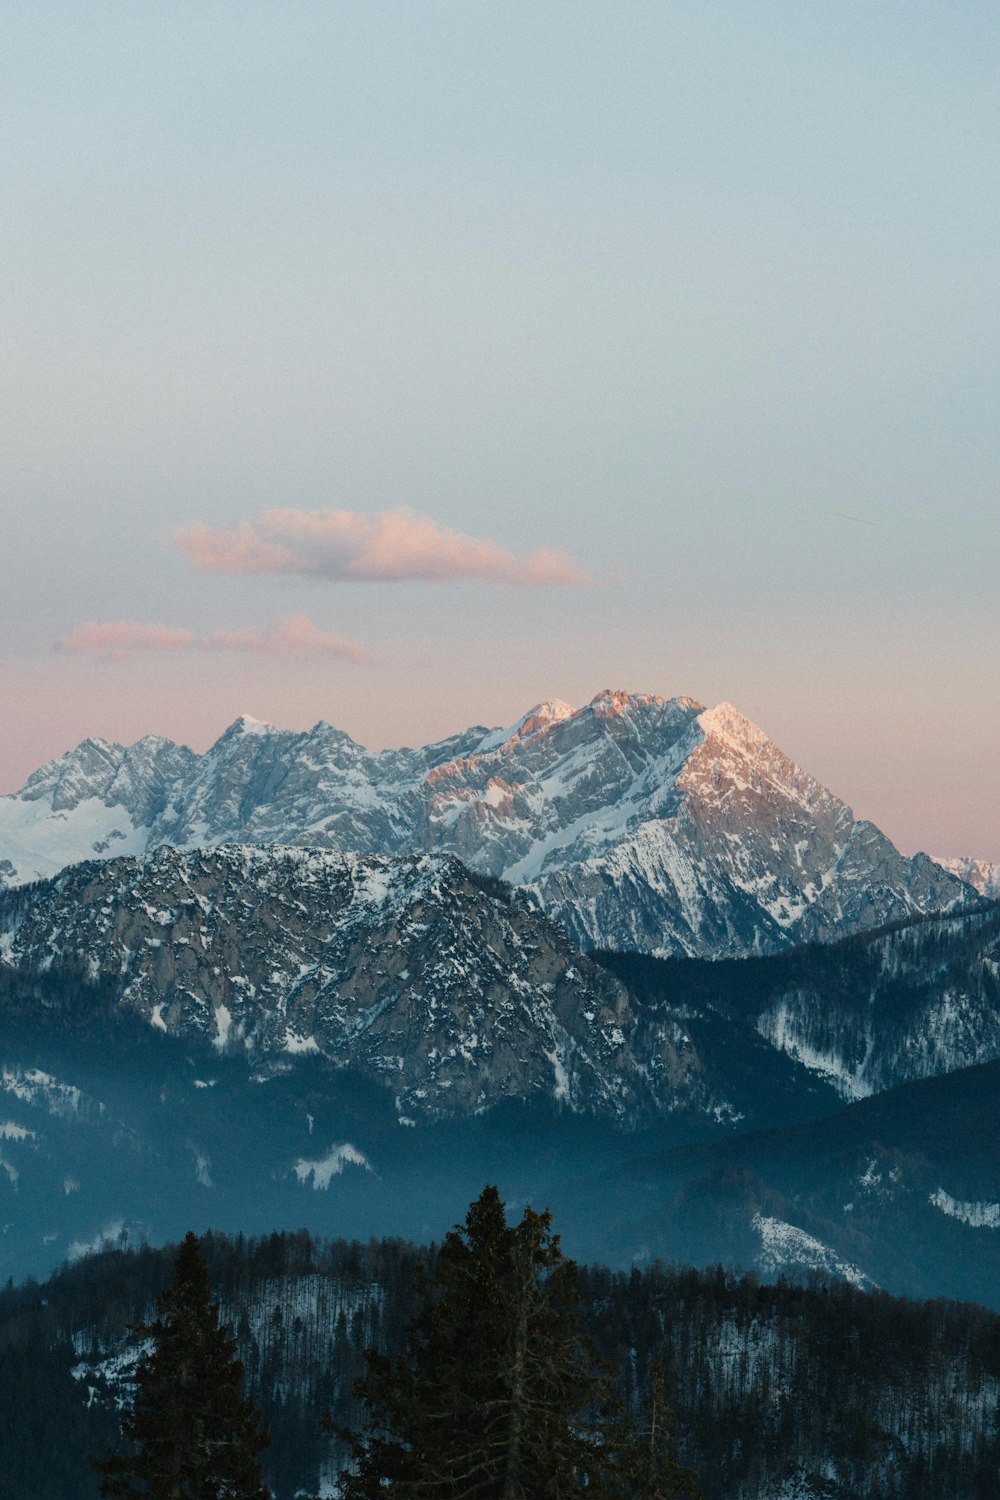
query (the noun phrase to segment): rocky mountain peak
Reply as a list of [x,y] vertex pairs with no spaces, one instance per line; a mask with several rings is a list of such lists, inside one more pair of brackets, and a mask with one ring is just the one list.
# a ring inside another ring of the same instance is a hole
[[240,714],[230,727],[230,731],[237,731],[247,734],[263,734],[273,730],[275,726],[268,721],[261,720],[245,712]]
[[29,779],[19,795],[25,800],[34,800],[51,795],[62,809],[71,804],[72,796],[99,795],[114,776],[126,752],[124,746],[97,738],[88,737],[73,749],[42,765]]
[[733,706],[724,702],[696,716],[702,740],[694,747],[679,780],[703,799],[718,803],[733,798],[741,802],[748,817],[767,816],[775,798],[808,807],[821,805],[831,817],[851,823],[854,816],[849,808],[781,751],[762,729]]
[[561,700],[555,699],[538,704],[519,720],[506,739],[506,744],[511,747],[515,744],[525,741],[574,716],[576,710],[570,705]]
[[596,719],[610,718],[651,707],[659,708],[665,706],[668,700],[654,695],[633,694],[626,690],[614,690],[607,688],[602,690],[590,701],[585,712],[590,712]]

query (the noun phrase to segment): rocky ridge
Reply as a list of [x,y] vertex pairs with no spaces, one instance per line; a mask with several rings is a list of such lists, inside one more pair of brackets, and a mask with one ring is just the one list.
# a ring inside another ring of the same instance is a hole
[[21,976],[59,974],[111,990],[116,1001],[167,1034],[194,1038],[220,1053],[245,1053],[255,1066],[286,1067],[313,1055],[353,1069],[391,1089],[401,1118],[475,1114],[508,1099],[554,1101],[570,1110],[631,1124],[684,1107],[711,1108],[696,1050],[676,1018],[661,1018],[650,1031],[619,981],[575,950],[563,929],[499,882],[473,874],[452,856],[365,857],[294,848],[234,846],[185,852],[165,845],[150,855],[76,865],[50,881],[0,893],[0,963]]

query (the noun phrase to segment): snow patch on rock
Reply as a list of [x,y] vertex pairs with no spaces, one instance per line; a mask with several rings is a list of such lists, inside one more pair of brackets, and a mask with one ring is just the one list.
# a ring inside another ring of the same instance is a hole
[[974,1228],[1000,1229],[1000,1203],[985,1201],[958,1201],[940,1187],[928,1196],[930,1203],[946,1215]]
[[780,1219],[758,1213],[753,1216],[752,1225],[760,1236],[761,1249],[756,1261],[763,1272],[772,1273],[793,1268],[815,1269],[839,1276],[865,1290],[876,1285],[860,1268],[839,1258],[833,1249],[800,1228]]
[[325,1157],[315,1160],[301,1159],[294,1164],[293,1170],[300,1183],[307,1184],[311,1177],[313,1190],[327,1191],[334,1176],[342,1175],[346,1164],[355,1165],[370,1172],[373,1170],[367,1158],[355,1147],[349,1143],[333,1144]]

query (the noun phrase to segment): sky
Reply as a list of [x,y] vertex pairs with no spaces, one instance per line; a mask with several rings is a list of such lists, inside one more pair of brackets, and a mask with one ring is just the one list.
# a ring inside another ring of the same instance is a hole
[[1000,859],[998,312],[1000,11],[986,0],[895,0],[426,3],[422,0],[6,2],[0,22],[0,338],[0,704],[0,792],[89,734],[129,742],[153,730],[203,750],[240,711],[295,729],[326,719],[372,747],[429,742],[473,723],[506,724],[549,697],[581,705],[606,687],[735,703],[788,753],[906,850]]

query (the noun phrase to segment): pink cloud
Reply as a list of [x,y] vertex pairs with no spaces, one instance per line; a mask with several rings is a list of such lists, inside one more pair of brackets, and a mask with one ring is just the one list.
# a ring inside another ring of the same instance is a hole
[[307,616],[299,614],[287,617],[264,629],[252,627],[214,632],[199,643],[204,650],[241,652],[284,658],[316,656],[332,656],[359,663],[370,659],[362,647],[355,642],[321,630]]
[[153,624],[147,625],[124,621],[104,623],[89,622],[75,629],[59,643],[57,649],[75,654],[89,654],[113,661],[132,653],[173,651],[232,652],[288,659],[325,656],[361,663],[371,660],[363,648],[354,641],[323,631],[306,616],[300,614],[284,618],[269,626],[221,630],[199,638],[189,629]]
[[471,578],[520,586],[589,586],[594,583],[564,549],[542,549],[519,557],[487,539],[471,537],[402,508],[368,516],[344,510],[303,511],[286,507],[264,512],[256,521],[229,528],[211,528],[198,521],[176,532],[178,546],[198,570],[227,574],[289,574],[341,581],[449,581]]
[[154,651],[158,652],[191,649],[195,643],[193,631],[156,624],[147,625],[126,621],[101,623],[92,620],[76,628],[59,643],[59,648],[70,653],[98,655],[112,660],[131,653]]

